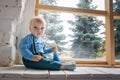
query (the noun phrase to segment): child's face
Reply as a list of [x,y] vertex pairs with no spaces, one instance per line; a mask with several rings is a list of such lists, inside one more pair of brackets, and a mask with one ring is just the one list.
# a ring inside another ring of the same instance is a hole
[[30,30],[33,35],[37,37],[42,37],[43,36],[45,31],[45,27],[42,23],[34,21],[33,22],[30,26]]

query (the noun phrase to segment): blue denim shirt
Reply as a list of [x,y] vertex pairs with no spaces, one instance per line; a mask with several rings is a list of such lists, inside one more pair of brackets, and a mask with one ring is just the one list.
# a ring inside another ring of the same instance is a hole
[[32,60],[34,56],[33,42],[33,38],[34,36],[35,46],[37,53],[41,53],[40,52],[47,54],[47,53],[51,53],[52,51],[52,49],[50,48],[46,49],[46,47],[44,50],[45,45],[44,40],[41,38],[36,37],[31,34],[28,34],[28,35],[21,39],[19,45],[19,49],[22,56],[23,57],[29,60]]

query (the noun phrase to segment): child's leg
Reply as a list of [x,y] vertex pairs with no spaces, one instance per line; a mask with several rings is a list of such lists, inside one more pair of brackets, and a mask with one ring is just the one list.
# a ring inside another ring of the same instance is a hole
[[53,60],[56,61],[60,61],[58,54],[59,53],[53,53]]
[[28,68],[36,69],[47,70],[61,70],[59,69],[69,70],[73,71],[76,67],[76,64],[74,63],[66,62],[54,61],[51,59],[44,58],[38,62],[35,62],[27,60],[23,58],[23,64]]
[[47,70],[60,70],[61,66],[62,65],[58,62],[52,60],[50,59],[44,58],[42,59],[38,62],[29,61],[26,63],[23,64],[28,66],[28,68],[36,69]]

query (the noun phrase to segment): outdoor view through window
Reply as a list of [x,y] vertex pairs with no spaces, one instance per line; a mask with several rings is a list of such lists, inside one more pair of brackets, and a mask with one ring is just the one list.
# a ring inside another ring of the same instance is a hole
[[[116,60],[120,60],[120,19],[114,19],[114,35],[115,49],[115,58]],[[113,0],[114,5],[113,6],[113,11],[116,12],[120,13],[120,7],[119,3],[120,5],[120,0]]]
[[[80,15],[67,13],[49,12],[41,12],[40,11],[39,16],[41,16],[46,20],[47,24],[47,28],[45,37],[46,47],[48,46],[57,45],[59,50],[58,52],[60,56],[61,59],[91,59],[102,60],[106,60],[105,47],[105,25],[104,27],[105,21],[105,17],[99,16],[95,17],[91,16]],[[92,0],[94,1],[90,0],[64,0],[64,3],[63,0],[40,0],[40,4],[49,5],[63,6],[63,4],[64,4],[65,7],[70,7],[87,9],[100,10],[104,10],[104,4],[104,0]],[[100,1],[101,3],[102,4],[98,4],[98,3],[96,3]],[[103,5],[101,8],[100,9],[100,5]],[[72,1],[74,1],[75,4],[74,5]],[[97,1],[97,2],[93,2],[95,1]],[[71,1],[71,3],[69,2]],[[50,54],[49,56],[51,56]]]

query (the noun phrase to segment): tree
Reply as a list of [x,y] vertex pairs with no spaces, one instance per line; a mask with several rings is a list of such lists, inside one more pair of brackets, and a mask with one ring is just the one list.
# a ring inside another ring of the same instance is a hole
[[[48,13],[42,12],[41,14],[44,18],[45,19],[47,24],[45,25],[47,26],[46,35],[45,37],[47,46],[49,46],[57,44],[59,51],[65,50],[64,49],[62,46],[65,45],[66,42],[64,42],[65,38],[65,36],[66,35],[62,34],[63,29],[63,25],[59,24],[63,21],[60,20],[60,16],[59,13]],[[55,2],[58,0],[41,0],[42,5],[43,4],[54,5],[58,4]]]
[[[114,22],[114,32],[115,46],[115,55],[117,59],[120,59],[120,19],[115,19]],[[120,5],[120,0],[115,0],[114,6],[113,10],[116,12],[120,12],[120,7],[119,3]]]
[[[100,29],[98,28],[102,25],[102,21],[99,21],[96,17],[82,16],[76,15],[75,17],[75,21],[67,21],[72,25],[73,25],[70,29],[74,34],[75,35],[70,35],[72,38],[72,49],[75,54],[74,58],[75,57],[82,58],[96,58],[97,56],[97,52],[99,52],[101,46],[102,40],[101,38],[96,35],[96,33],[98,33]],[[80,8],[87,9],[96,9],[97,7],[98,6],[93,6],[92,4],[92,0],[79,0],[79,3],[76,5]]]

